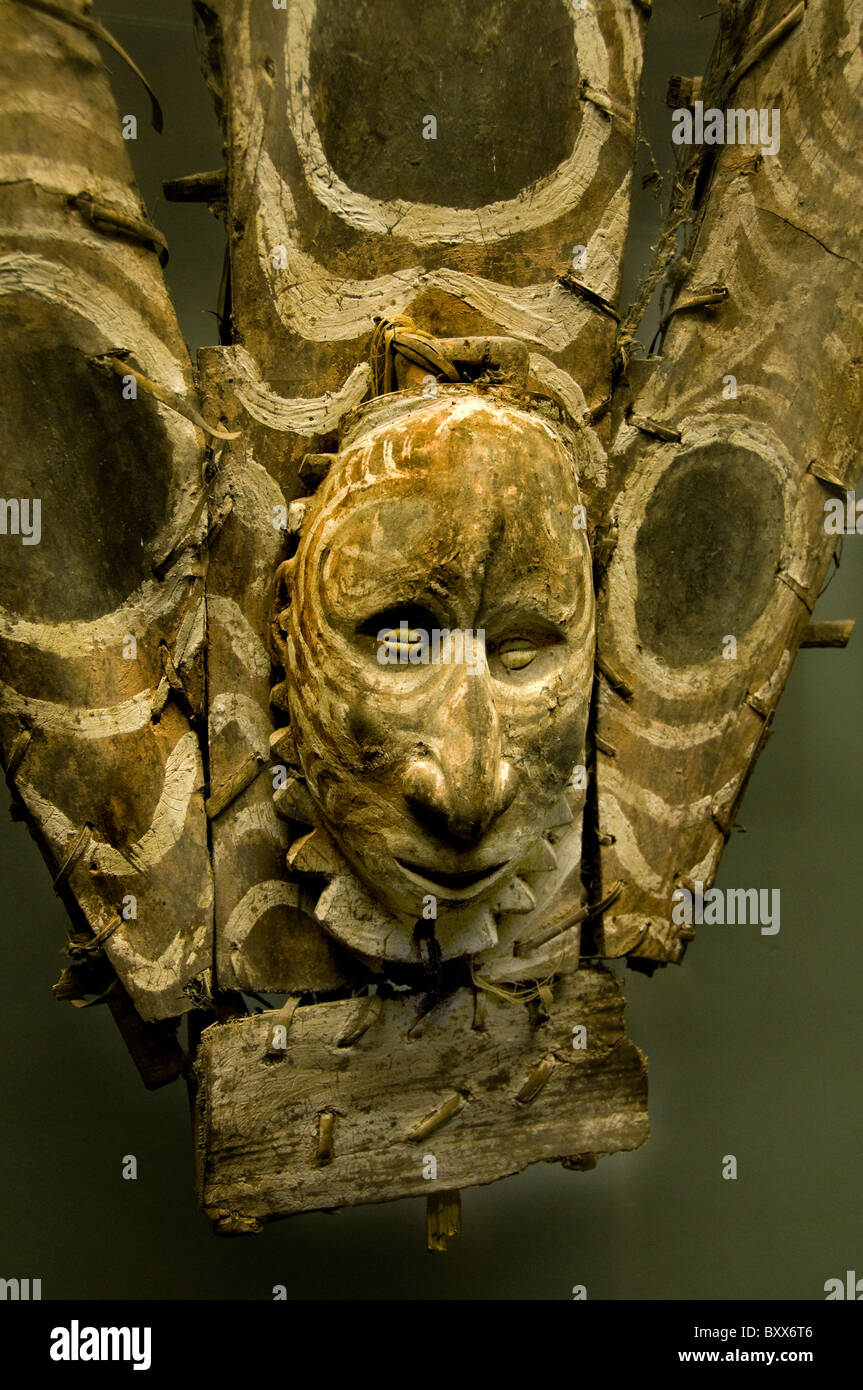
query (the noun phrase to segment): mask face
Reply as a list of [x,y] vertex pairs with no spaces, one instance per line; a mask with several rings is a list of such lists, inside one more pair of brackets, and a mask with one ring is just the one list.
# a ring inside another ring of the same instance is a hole
[[306,514],[294,568],[285,660],[291,720],[306,781],[329,832],[356,873],[409,934],[431,896],[440,914],[461,912],[500,891],[537,843],[549,813],[583,756],[594,661],[594,613],[590,555],[585,533],[574,524],[580,503],[572,460],[552,430],[535,416],[473,395],[444,397],[371,430],[339,455]]

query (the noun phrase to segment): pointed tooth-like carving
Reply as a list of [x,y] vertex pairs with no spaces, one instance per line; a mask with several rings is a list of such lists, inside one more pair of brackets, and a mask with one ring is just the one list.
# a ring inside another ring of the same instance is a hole
[[515,877],[503,887],[491,904],[492,911],[513,913],[526,913],[532,911],[536,905],[535,896],[525,882],[520,877]]
[[304,781],[297,778],[289,778],[285,784],[274,792],[273,799],[277,813],[282,817],[312,826],[316,824],[317,818],[314,802]]
[[269,745],[272,758],[291,767],[298,767],[299,763],[296,740],[292,730],[289,725],[274,731],[270,736]]
[[309,499],[296,499],[289,504],[287,511],[287,519],[286,530],[289,535],[299,535],[309,503]]
[[323,890],[315,907],[315,917],[331,935],[351,949],[374,960],[387,959],[418,963],[420,959],[418,949],[411,935],[375,900],[352,874],[344,873],[344,865],[342,871],[333,877]]
[[442,915],[437,921],[435,933],[438,942],[446,956],[463,955],[472,955],[488,949],[497,944],[498,937],[496,923],[491,910],[486,907],[482,907],[466,921],[457,915],[453,916]]
[[287,853],[287,863],[289,868],[299,874],[332,875],[344,871],[344,865],[331,841],[321,830],[315,829],[293,843]]
[[519,874],[539,873],[555,870],[557,866],[557,859],[554,851],[547,841],[540,838],[524,858],[519,863]]
[[558,799],[552,808],[547,821],[547,827],[551,829],[571,823],[574,818],[568,801],[563,792]]

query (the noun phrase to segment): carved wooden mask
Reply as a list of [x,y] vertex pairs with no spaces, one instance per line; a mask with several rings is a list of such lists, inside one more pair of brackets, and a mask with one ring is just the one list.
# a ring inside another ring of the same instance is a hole
[[[317,838],[333,840],[344,860],[317,905],[316,916],[342,944],[375,961],[420,963],[438,949],[442,959],[473,957],[479,967],[510,952],[518,917],[549,896],[543,887],[557,856],[543,832],[559,832],[580,813],[583,793],[563,794],[583,764],[594,656],[594,612],[591,565],[572,455],[544,420],[467,388],[453,388],[433,401],[407,398],[408,410],[376,421],[374,404],[352,430],[303,516],[297,552],[280,570],[278,619],[290,721],[302,774],[319,823]],[[566,844],[567,872],[578,876],[578,855]]]
[[[0,7],[5,102],[0,117],[0,311],[13,493],[42,495],[42,545],[0,549],[7,605],[1,630],[0,745],[15,804],[38,838],[73,922],[59,997],[109,1003],[148,1084],[195,1076],[199,1198],[220,1231],[241,1232],[288,1213],[430,1194],[432,1245],[446,1244],[459,1191],[548,1158],[578,1168],[647,1138],[645,1062],[623,1031],[623,991],[602,960],[623,958],[640,970],[680,961],[694,930],[672,916],[674,889],[711,881],[800,643],[836,547],[823,525],[824,499],[853,485],[859,453],[862,343],[854,200],[838,192],[859,133],[859,0],[848,7],[856,32],[837,53],[828,7],[817,0],[782,17],[771,0],[726,7],[703,91],[705,102],[784,107],[782,153],[744,157],[739,149],[683,148],[658,259],[625,319],[617,302],[628,217],[647,4],[486,3],[468,21],[492,47],[473,72],[469,101],[452,46],[467,9],[453,0],[395,21],[389,0],[289,0],[285,9],[243,0],[197,4],[211,85],[226,132],[226,170],[173,183],[174,197],[204,197],[227,226],[231,285],[220,301],[221,343],[189,361],[160,272],[165,243],[137,196],[97,43],[106,37],[81,0],[11,0]],[[685,227],[689,239],[669,281],[657,352],[635,357],[637,325]],[[436,152],[425,99],[427,71],[439,73]],[[35,397],[30,384],[49,371],[52,393]],[[35,87],[56,95],[32,112]]]

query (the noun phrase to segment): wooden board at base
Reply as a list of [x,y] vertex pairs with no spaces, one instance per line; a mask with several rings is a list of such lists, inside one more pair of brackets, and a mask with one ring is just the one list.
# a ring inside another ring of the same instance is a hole
[[[385,999],[375,1018],[366,1000],[356,998],[273,1012],[210,1028],[203,1034],[196,1067],[199,1086],[197,1116],[198,1182],[201,1205],[222,1233],[253,1231],[265,1220],[296,1213],[417,1196],[492,1182],[537,1162],[635,1149],[648,1139],[646,1060],[623,1031],[623,993],[616,979],[602,967],[579,970],[556,981],[547,1019],[537,1007],[484,994],[485,1009],[475,1010],[473,990],[460,988],[417,1022],[417,997]],[[285,1049],[272,1048],[274,1025],[288,1017]],[[355,1042],[357,1018],[364,1009],[374,1020]]]

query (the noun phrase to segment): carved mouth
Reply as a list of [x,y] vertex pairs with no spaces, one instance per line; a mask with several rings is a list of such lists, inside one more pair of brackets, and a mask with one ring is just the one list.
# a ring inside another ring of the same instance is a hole
[[398,859],[395,861],[412,875],[435,887],[457,892],[475,887],[489,881],[505,867],[507,861],[480,870],[458,873],[447,873],[410,861]]

